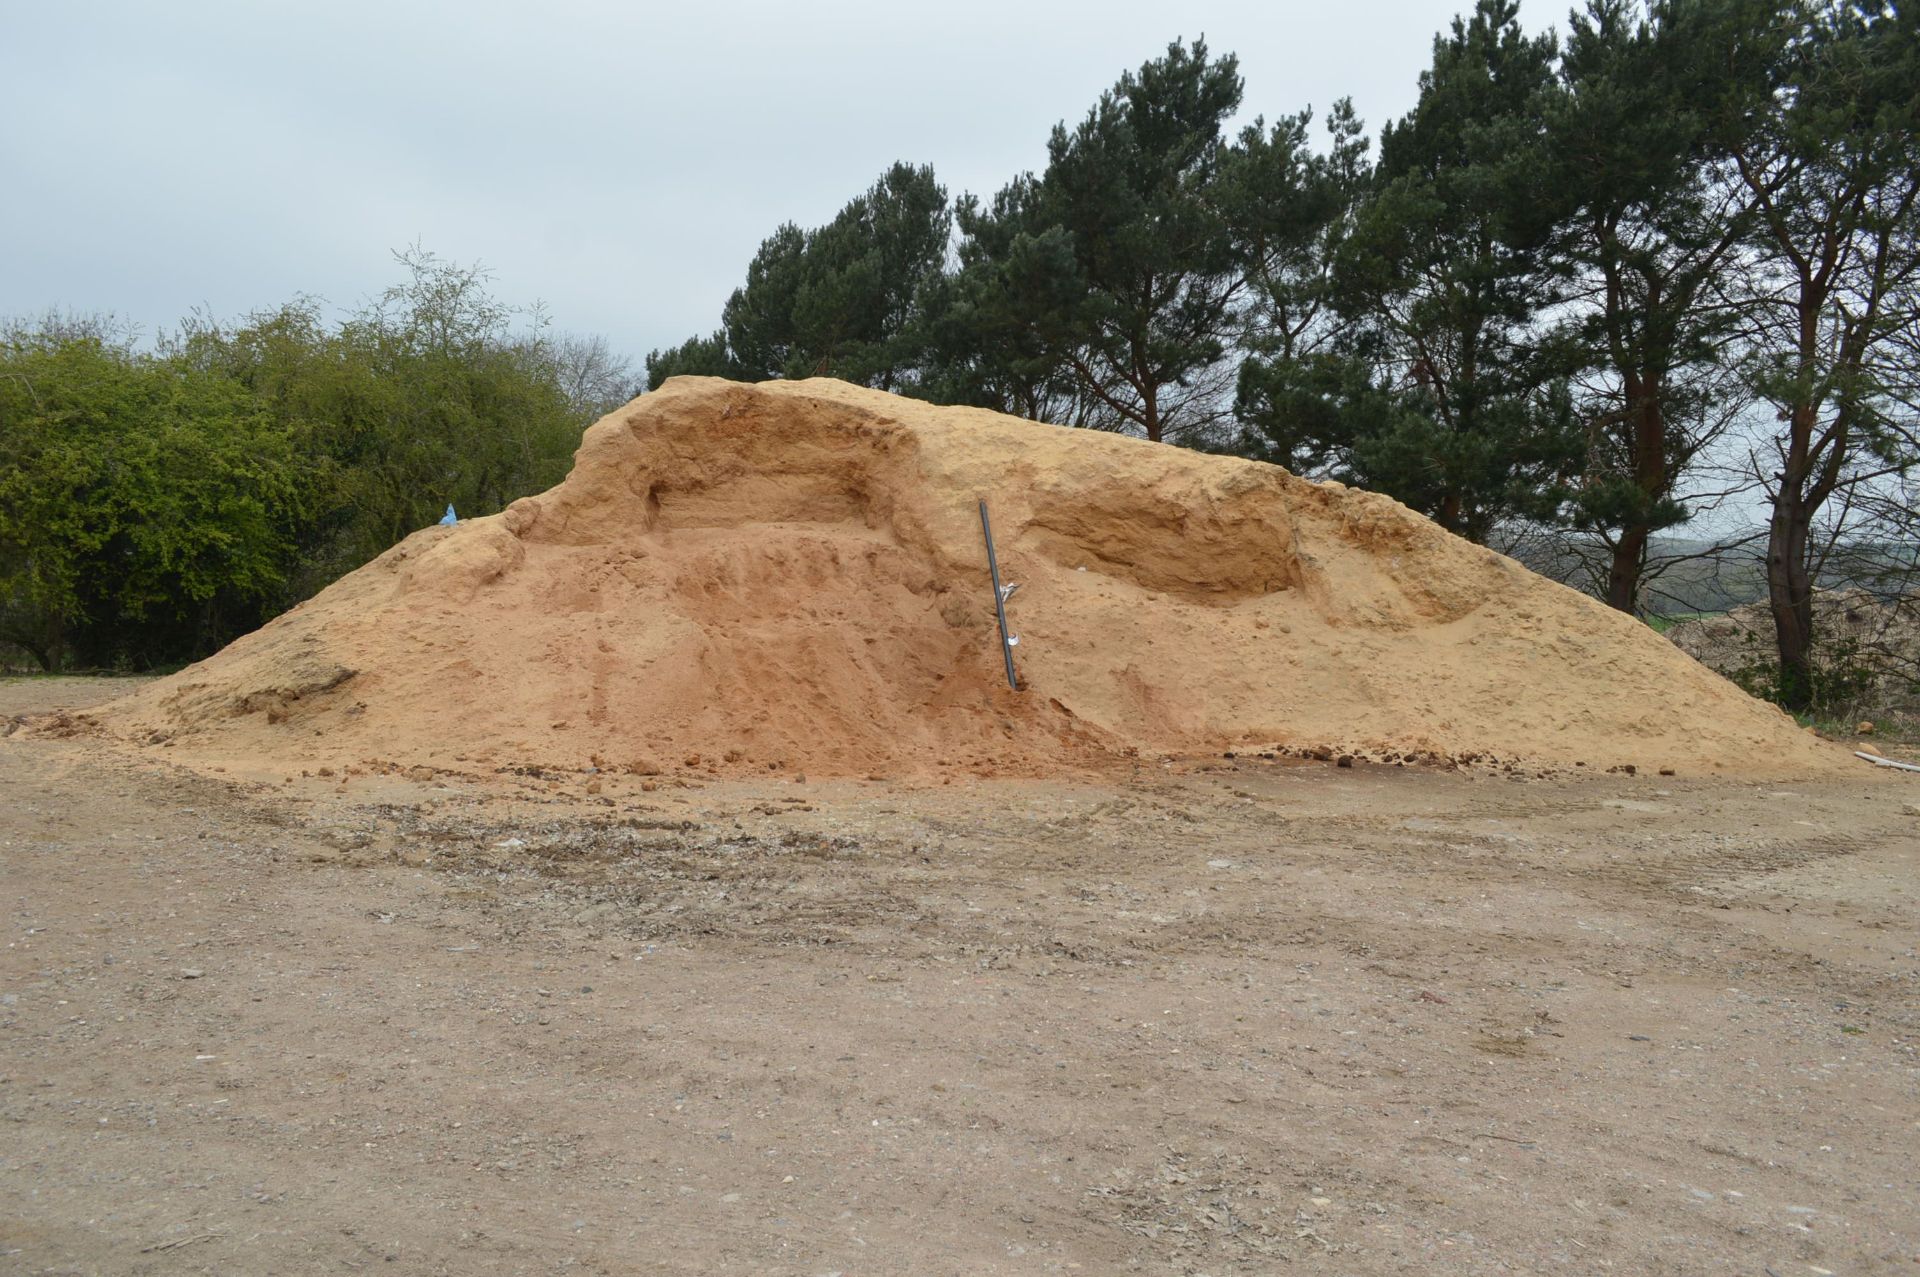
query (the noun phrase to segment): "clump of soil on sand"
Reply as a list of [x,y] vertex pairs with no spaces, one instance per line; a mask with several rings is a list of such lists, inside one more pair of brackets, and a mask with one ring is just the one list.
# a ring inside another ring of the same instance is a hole
[[[425,530],[225,651],[100,712],[104,730],[197,756],[297,764],[371,756],[404,764],[462,763],[855,776],[943,771],[1039,775],[1147,755],[1262,749],[1390,760],[1519,760],[1546,765],[1794,773],[1834,766],[1828,750],[1637,622],[1447,533],[1386,497],[1303,480],[1273,466],[919,402],[822,380],[755,385],[682,377],[590,427],[567,480],[494,516]],[[1011,604],[1023,691],[1005,685],[976,501],[990,500],[1003,573],[1023,587]]]

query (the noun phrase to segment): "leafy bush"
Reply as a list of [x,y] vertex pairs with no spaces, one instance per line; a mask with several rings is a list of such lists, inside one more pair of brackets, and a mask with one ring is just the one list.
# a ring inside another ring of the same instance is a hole
[[334,327],[307,298],[228,326],[199,316],[146,351],[112,321],[55,316],[0,327],[0,643],[22,649],[43,667],[147,668],[202,657],[436,519],[450,500],[465,514],[488,514],[563,477],[583,426],[622,393],[623,365],[593,343],[552,339],[539,321],[516,332],[516,313],[489,296],[485,273],[414,250],[401,256],[407,279]]
[[6,374],[0,381],[0,636],[28,651],[49,669],[71,658],[90,665],[146,665],[205,649],[255,625],[277,603],[296,564],[296,531],[314,487],[290,436],[239,385],[166,359],[141,356],[103,330],[46,325],[8,330],[0,347]]

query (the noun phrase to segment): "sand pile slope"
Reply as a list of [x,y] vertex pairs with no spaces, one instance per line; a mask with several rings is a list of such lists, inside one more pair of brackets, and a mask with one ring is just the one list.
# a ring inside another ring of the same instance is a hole
[[[497,516],[424,531],[227,650],[102,712],[106,729],[196,754],[297,764],[375,758],[409,764],[601,765],[854,775],[952,768],[1027,774],[1119,757],[1284,746],[1384,757],[1486,755],[1564,765],[1787,774],[1832,767],[1832,753],[1635,621],[1452,536],[1385,497],[1300,480],[1275,467],[961,409],[943,409],[826,380],[751,386],[685,377],[637,400],[590,428],[566,482]],[[1023,587],[1011,605],[1024,692],[1004,687],[975,500],[990,499],[1004,574]]]

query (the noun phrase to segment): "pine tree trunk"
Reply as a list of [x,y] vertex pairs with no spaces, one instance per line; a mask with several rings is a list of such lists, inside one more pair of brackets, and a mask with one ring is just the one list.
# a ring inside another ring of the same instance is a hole
[[[1792,711],[1811,709],[1814,689],[1810,654],[1813,640],[1812,585],[1809,565],[1810,525],[1826,493],[1808,491],[1815,484],[1816,460],[1813,451],[1815,408],[1811,403],[1794,404],[1788,415],[1788,436],[1771,508],[1766,566],[1770,612],[1774,622],[1778,668],[1777,686],[1780,703]],[[1802,323],[1803,363],[1813,344],[1814,331],[1810,318]]]
[[1638,592],[1650,535],[1648,529],[1643,526],[1625,529],[1613,549],[1609,568],[1606,601],[1609,606],[1631,615],[1637,612]]
[[1812,590],[1807,555],[1812,511],[1800,496],[1805,476],[1784,475],[1770,521],[1767,560],[1768,597],[1775,630],[1779,670],[1778,685],[1781,702],[1789,709],[1803,711],[1811,707],[1813,691],[1810,651],[1813,637]]
[[[1629,375],[1626,384],[1630,403],[1634,405],[1631,441],[1634,480],[1643,497],[1645,511],[1651,512],[1666,490],[1668,464],[1663,402],[1664,380],[1658,373],[1643,377]],[[1644,517],[1623,527],[1609,566],[1607,604],[1629,614],[1636,614],[1639,592],[1653,527]]]

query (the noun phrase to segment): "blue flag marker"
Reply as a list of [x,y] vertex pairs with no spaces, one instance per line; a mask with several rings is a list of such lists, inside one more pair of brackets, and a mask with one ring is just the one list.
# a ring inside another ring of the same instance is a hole
[[453,505],[449,502],[445,514],[439,522],[440,526],[455,526],[459,521]]

